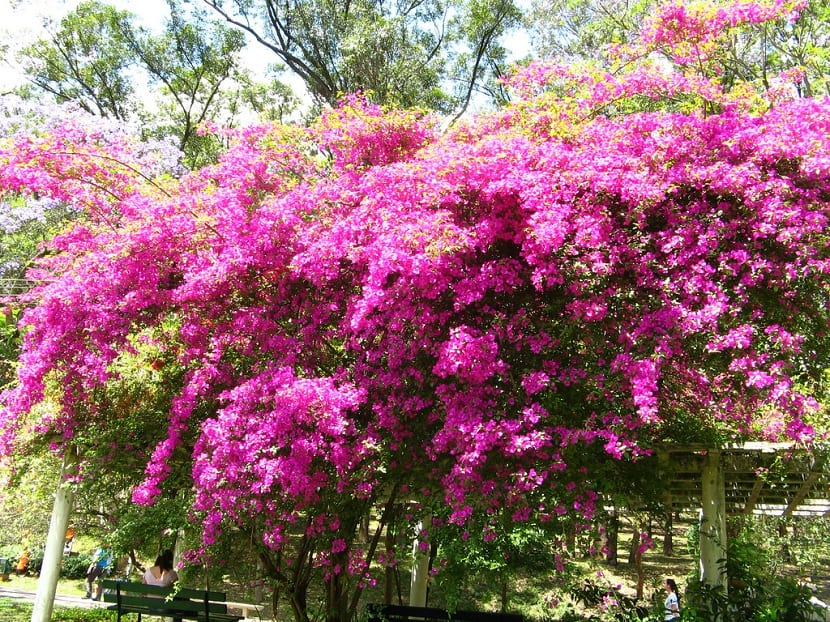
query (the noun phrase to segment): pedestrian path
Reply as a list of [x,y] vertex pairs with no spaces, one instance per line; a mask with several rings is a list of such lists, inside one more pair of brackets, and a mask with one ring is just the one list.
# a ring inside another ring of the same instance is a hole
[[[96,608],[105,607],[104,603],[82,598],[82,597],[66,595],[58,593],[55,597],[54,601],[56,605],[69,607]],[[34,602],[36,593],[33,591],[29,591],[0,585],[0,598],[6,598]]]

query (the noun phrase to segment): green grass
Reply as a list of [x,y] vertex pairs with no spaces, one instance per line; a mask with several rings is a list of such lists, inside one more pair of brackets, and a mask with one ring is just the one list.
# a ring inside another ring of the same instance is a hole
[[[115,613],[104,609],[88,609],[84,608],[55,606],[50,622],[110,622],[116,619]],[[32,603],[6,598],[0,598],[0,619],[4,622],[30,622],[32,614]]]
[[[103,609],[90,609],[55,605],[50,622],[94,622],[113,621],[117,618],[114,613]],[[16,599],[0,597],[0,621],[5,622],[30,622],[33,606],[31,602],[27,602]],[[15,589],[36,592],[38,577],[27,576],[21,577],[12,574],[7,581],[0,582],[0,588]],[[85,582],[81,580],[60,579],[57,589],[57,594],[81,597],[85,594]]]

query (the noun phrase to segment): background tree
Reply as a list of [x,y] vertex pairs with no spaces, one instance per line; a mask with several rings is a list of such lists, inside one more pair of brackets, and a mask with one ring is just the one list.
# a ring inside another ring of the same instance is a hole
[[228,101],[239,96],[222,90],[224,84],[235,81],[240,70],[240,54],[245,45],[244,36],[239,32],[206,20],[193,23],[184,22],[176,3],[170,2],[170,15],[166,21],[164,34],[153,36],[143,29],[130,28],[127,24],[122,34],[136,61],[146,72],[164,96],[160,101],[158,110],[154,112],[156,132],[175,135],[191,166],[198,166],[214,159],[218,145],[210,146],[215,139],[211,134],[199,136],[196,129],[207,120],[220,122],[220,118],[227,109]]
[[[264,98],[262,89],[242,70],[240,56],[245,44],[242,32],[208,21],[203,13],[193,13],[194,23],[184,21],[179,3],[171,1],[163,32],[156,34],[136,24],[135,15],[94,0],[81,4],[64,18],[57,33],[22,50],[20,54],[24,69],[34,87],[54,95],[60,101],[77,101],[86,110],[95,114],[141,123],[145,138],[175,135],[190,167],[214,160],[221,144],[213,134],[201,135],[196,130],[205,120],[227,125],[236,122],[240,116],[255,116],[272,105],[277,107],[272,114],[284,115],[295,102],[283,84],[272,84],[273,96]],[[142,84],[141,95],[133,88],[136,81]],[[148,85],[156,89],[149,93],[145,90]]]
[[568,60],[584,59],[601,60],[605,58],[607,46],[630,42],[638,34],[643,18],[656,3],[646,0],[554,0],[550,2],[531,0],[530,7],[523,20],[531,36],[533,55],[538,58],[556,57]]
[[506,62],[508,51],[501,42],[502,37],[508,29],[518,24],[521,14],[512,0],[491,1],[487,0],[469,0],[459,9],[459,14],[450,23],[461,33],[462,49],[454,55],[450,76],[455,83],[455,90],[458,109],[455,116],[456,121],[465,113],[473,99],[474,94],[485,95],[490,102],[498,104],[506,103],[509,97],[507,91],[500,86],[499,79],[508,73]]
[[126,120],[135,110],[134,87],[128,74],[135,58],[121,33],[130,26],[132,16],[126,11],[122,11],[96,0],[91,0],[83,3],[61,20],[55,33],[49,39],[42,39],[22,50],[19,55],[25,72],[35,87],[53,95],[57,102],[75,101],[89,113]]
[[[746,21],[742,27],[734,30],[720,42],[721,50],[709,61],[716,61],[711,67],[726,90],[737,84],[753,84],[761,90],[769,89],[779,73],[800,68],[803,72],[795,86],[801,95],[808,97],[830,93],[827,77],[830,64],[830,23],[827,4],[819,0],[806,0],[797,12],[783,14],[777,19],[755,24]],[[660,3],[652,0],[556,0],[553,4],[534,0],[525,21],[534,43],[534,53],[539,57],[556,56],[567,59],[600,59],[608,46],[637,43],[641,26],[653,16],[653,12]],[[713,19],[708,3],[692,2],[672,5],[688,21]],[[676,61],[677,57],[667,50],[658,48],[668,61]]]
[[300,100],[290,87],[276,77],[279,72],[279,66],[271,65],[269,69],[271,77],[269,82],[256,81],[248,73],[241,73],[235,77],[240,87],[239,96],[227,102],[232,121],[227,125],[234,127],[244,123],[246,115],[250,118],[250,111],[254,112],[258,119],[283,123],[289,123],[292,115],[300,108]]
[[446,113],[465,108],[476,89],[483,86],[493,71],[503,69],[505,51],[499,44],[499,38],[516,22],[519,12],[512,0],[467,0],[444,3],[431,0],[405,2],[306,0],[252,2],[241,0],[204,0],[205,4],[230,23],[249,33],[303,80],[309,92],[319,104],[333,105],[346,93],[364,92],[375,101],[403,107],[421,107]]
[[[91,526],[89,531],[108,541],[119,556],[126,555],[139,564],[153,560],[162,549],[197,543],[198,532],[189,527],[188,512],[193,500],[187,460],[171,461],[171,472],[160,493],[158,506],[149,511],[132,503],[130,493],[143,479],[147,462],[146,450],[163,440],[167,413],[171,397],[181,385],[181,370],[158,357],[158,347],[137,339],[131,352],[123,353],[116,364],[120,381],[106,385],[93,399],[99,409],[95,416],[114,423],[106,428],[80,430],[72,442],[73,450],[83,458],[80,463],[74,512],[75,522]],[[183,443],[192,445],[193,439],[185,438]]]
[[[168,141],[137,142],[115,118],[94,116],[79,108],[77,102],[47,105],[9,95],[0,98],[0,150],[23,136],[36,143],[59,126],[70,127],[73,134],[88,136],[87,144],[68,140],[52,152],[54,175],[83,178],[81,167],[74,167],[73,160],[106,161],[128,176],[143,180],[168,178],[181,172],[181,153]],[[89,218],[97,210],[81,198],[82,192],[70,192],[58,198],[32,191],[33,186],[25,175],[0,194],[0,250],[3,263],[0,278],[14,281],[14,287],[3,291],[3,310],[0,320],[0,375],[4,391],[14,384],[18,368],[18,360],[25,330],[19,328],[20,311],[34,303],[26,291],[40,278],[33,269],[37,257],[48,253],[48,242],[60,232]],[[136,521],[127,491],[144,476],[140,450],[112,453],[112,447],[102,442],[101,430],[89,430],[78,435],[69,453],[85,455],[83,464],[96,475],[79,480],[73,522],[79,534],[91,538],[110,538],[119,554],[139,550],[145,558],[158,552],[158,534],[183,523],[184,502],[165,508],[164,514],[148,514],[144,521]],[[51,437],[34,438],[18,454],[13,468],[0,473],[4,484],[0,512],[4,517],[17,516],[7,521],[0,546],[24,543],[38,549],[44,543],[55,486],[60,476],[61,458],[50,449]],[[152,420],[150,407],[140,408],[159,394],[152,390],[152,378],[141,378],[140,398],[132,397],[136,407],[131,410],[143,420],[142,425]],[[128,380],[113,387],[113,394],[100,401],[121,407],[129,401],[128,389],[136,385]],[[105,194],[125,188],[102,177],[100,191]],[[132,436],[124,419],[118,436],[122,441]],[[130,439],[135,448],[147,444],[148,439]],[[105,154],[98,149],[104,142],[110,145]],[[124,414],[108,411],[114,417]]]

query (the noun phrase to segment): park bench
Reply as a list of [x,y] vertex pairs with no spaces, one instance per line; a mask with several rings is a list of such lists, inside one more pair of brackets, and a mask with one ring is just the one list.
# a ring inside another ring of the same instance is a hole
[[200,622],[236,622],[243,619],[243,616],[228,613],[226,594],[222,592],[199,590],[186,588],[162,587],[133,582],[113,580],[104,580],[104,602],[113,603],[106,608],[117,612],[118,622],[124,614],[137,614],[140,622],[142,614],[163,617],[169,617],[175,620],[196,620]]
[[438,608],[396,605],[366,604],[367,622],[431,622],[435,621],[450,622],[524,622],[524,617],[520,614],[472,611],[450,611]]

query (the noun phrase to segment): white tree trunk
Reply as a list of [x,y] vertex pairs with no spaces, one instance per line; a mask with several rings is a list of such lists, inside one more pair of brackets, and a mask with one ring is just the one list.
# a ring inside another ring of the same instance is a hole
[[65,481],[65,475],[68,471],[68,462],[65,458],[60,475],[60,479],[57,487],[50,524],[45,547],[42,566],[37,585],[37,589],[32,613],[31,622],[50,622],[53,610],[56,591],[59,578],[66,533],[74,499],[74,489],[73,485]]

